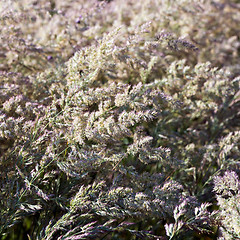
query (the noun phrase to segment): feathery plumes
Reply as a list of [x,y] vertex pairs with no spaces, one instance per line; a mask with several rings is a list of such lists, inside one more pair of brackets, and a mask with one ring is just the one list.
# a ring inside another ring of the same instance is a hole
[[44,239],[48,240],[73,239],[204,239],[230,239],[239,237],[238,175],[239,169],[239,74],[239,4],[235,1],[205,1],[188,0],[174,1],[170,0],[110,1],[83,0],[19,1],[9,0],[0,3],[1,20],[0,65],[0,239]]
[[218,204],[220,209],[219,214],[220,219],[221,223],[220,231],[221,235],[220,235],[219,239],[231,239],[236,238],[236,239],[240,237],[240,216],[239,212],[240,208],[239,202],[240,198],[240,191],[239,193],[240,185],[239,178],[235,171],[226,171],[223,176],[216,176],[214,179],[214,190],[216,194]]

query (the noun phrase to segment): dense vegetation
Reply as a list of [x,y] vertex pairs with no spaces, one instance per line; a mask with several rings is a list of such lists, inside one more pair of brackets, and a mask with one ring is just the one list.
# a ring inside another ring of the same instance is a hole
[[240,90],[239,86],[240,74],[240,1],[220,0],[138,0],[89,1],[53,0],[0,0],[0,165],[0,240],[18,240],[123,239],[240,239],[240,148]]

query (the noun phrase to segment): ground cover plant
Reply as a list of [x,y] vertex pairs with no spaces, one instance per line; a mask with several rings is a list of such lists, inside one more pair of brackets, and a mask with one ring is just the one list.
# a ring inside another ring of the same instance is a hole
[[113,1],[29,0],[1,0],[0,5],[0,154],[0,239],[64,240],[81,239],[240,239],[240,171],[239,167],[240,155],[239,147],[240,137],[240,92],[239,88],[240,72],[240,1],[217,0],[213,1],[203,0],[138,0]]

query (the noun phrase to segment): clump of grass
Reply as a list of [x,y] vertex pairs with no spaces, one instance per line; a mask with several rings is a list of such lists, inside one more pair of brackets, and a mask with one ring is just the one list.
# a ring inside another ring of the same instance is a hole
[[[5,1],[1,4],[0,91],[0,181],[1,185],[0,202],[0,239],[196,239],[209,238],[230,239],[239,237],[238,224],[239,215],[237,203],[237,193],[239,169],[239,42],[239,3],[223,1],[205,1],[185,0],[176,2],[170,1],[93,1],[43,1],[39,2]],[[229,205],[234,215],[229,215]]]

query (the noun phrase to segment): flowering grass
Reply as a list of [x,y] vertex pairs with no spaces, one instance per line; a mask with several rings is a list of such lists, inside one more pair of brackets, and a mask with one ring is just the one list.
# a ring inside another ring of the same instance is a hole
[[96,1],[31,0],[27,1],[3,0],[0,4],[1,27],[0,52],[0,239],[64,240],[81,239],[240,239],[239,220],[239,193],[240,92],[239,88],[240,72],[240,41],[239,36],[240,14],[240,4],[236,1],[219,0],[213,1],[182,0]]

